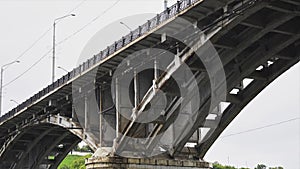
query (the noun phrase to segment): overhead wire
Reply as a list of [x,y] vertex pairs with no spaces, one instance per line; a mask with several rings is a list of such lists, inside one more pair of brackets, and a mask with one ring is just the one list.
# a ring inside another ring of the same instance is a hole
[[116,1],[109,7],[97,16],[94,18],[89,22],[83,26],[73,33],[57,43],[57,45],[59,45],[63,43],[68,40],[82,31],[90,25],[92,24],[106,13],[119,3],[122,0],[118,0]]
[[294,121],[299,120],[300,118],[300,117],[296,117],[298,118],[295,118],[279,122],[271,124],[264,126],[251,129],[235,133],[222,136],[219,138],[224,138],[238,135],[246,133],[253,132],[258,130],[262,130],[263,129],[272,127],[280,125]]
[[[115,3],[105,10],[104,11],[89,22],[69,36],[64,39],[56,44],[56,46],[57,46],[65,42],[66,41],[79,33],[87,27],[93,23],[102,16],[119,3],[122,0],[117,0]],[[11,84],[20,78],[25,74],[28,72],[39,63],[51,52],[52,52],[52,49],[48,51],[43,55],[27,69],[23,72],[7,83],[2,86],[5,87]],[[35,41],[31,48],[26,50],[26,52],[30,50],[36,44],[52,29],[50,27],[50,29],[46,31],[43,35],[39,37],[37,41]],[[75,10],[79,8],[79,6],[83,4],[83,3],[88,0],[84,0],[74,8],[68,13],[72,13]],[[18,57],[16,60],[23,56],[25,53],[23,55]]]
[[82,0],[81,2],[77,4],[74,8],[69,11],[68,14],[70,14],[76,10],[82,5],[84,4],[82,3],[84,3],[88,0]]
[[43,38],[48,34],[49,31],[50,33],[51,29],[50,27],[49,29],[48,29],[36,40],[26,49],[13,61],[17,61],[22,57],[30,50]]
[[[42,39],[51,31],[52,27],[50,27],[40,36],[27,48],[17,57],[16,57],[14,61],[17,61],[24,56],[25,56],[25,54],[29,51]],[[86,1],[88,0],[83,0],[78,4],[73,8],[73,9],[68,12],[68,14],[72,13],[73,12],[79,8],[85,1]]]
[[41,57],[28,68],[20,74],[13,79],[7,83],[2,86],[5,87],[11,84],[17,80],[29,71],[35,66],[39,63],[47,56],[48,56],[48,54],[52,52],[52,49],[48,51],[43,55],[41,56],[43,57]]

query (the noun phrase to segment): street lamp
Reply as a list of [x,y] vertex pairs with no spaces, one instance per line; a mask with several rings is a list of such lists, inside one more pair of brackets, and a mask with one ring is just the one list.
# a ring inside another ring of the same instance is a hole
[[60,66],[57,67],[57,68],[62,70],[66,72],[66,73],[70,72],[68,71],[64,68]]
[[133,30],[128,26],[128,25],[123,22],[121,22],[119,23],[125,26],[125,27],[131,31]]
[[1,78],[0,83],[0,116],[1,118],[2,108],[2,98],[3,84],[3,73],[6,67],[9,67],[7,66],[11,65],[15,63],[19,63],[21,61],[15,61],[11,62],[7,64],[2,65],[1,68],[1,76],[0,80]]
[[164,9],[167,10],[168,6],[168,0],[164,0]]
[[20,104],[16,101],[12,99],[10,101],[15,103],[15,104],[19,105]]
[[55,37],[56,25],[58,22],[60,20],[71,16],[75,16],[75,14],[70,14],[63,16],[55,19],[53,23],[53,51],[52,66],[52,83],[54,82],[55,78]]

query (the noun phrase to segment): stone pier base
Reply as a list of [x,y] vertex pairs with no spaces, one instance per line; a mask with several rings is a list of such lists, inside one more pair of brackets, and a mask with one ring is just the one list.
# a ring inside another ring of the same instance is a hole
[[212,168],[209,162],[202,162],[194,160],[185,160],[163,159],[156,159],[152,158],[138,159],[131,158],[111,157],[100,157],[102,158],[96,157],[98,158],[91,158],[86,160],[86,168],[89,169],[208,169]]

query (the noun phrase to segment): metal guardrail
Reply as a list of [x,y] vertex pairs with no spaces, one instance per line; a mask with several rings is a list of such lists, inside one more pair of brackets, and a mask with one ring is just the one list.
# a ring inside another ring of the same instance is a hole
[[147,21],[147,22],[120,39],[99,53],[95,55],[82,64],[75,68],[70,72],[62,77],[39,92],[4,115],[0,118],[0,122],[2,122],[16,114],[18,112],[29,106],[33,103],[49,93],[65,84],[72,79],[78,76],[83,72],[95,65],[105,58],[127,45],[148,32],[152,30],[170,18],[174,17],[182,11],[191,6],[195,3],[201,0],[181,0],[153,18]]

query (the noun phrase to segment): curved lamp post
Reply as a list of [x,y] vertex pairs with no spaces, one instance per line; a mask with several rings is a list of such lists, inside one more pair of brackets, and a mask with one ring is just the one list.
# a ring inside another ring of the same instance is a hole
[[16,101],[12,99],[10,101],[15,103],[15,104],[19,105],[20,104]]
[[69,71],[64,68],[60,66],[57,67],[57,68],[62,70],[66,72],[67,73],[69,73]]
[[74,14],[69,14],[64,16],[63,16],[55,19],[53,23],[53,48],[52,53],[53,51],[52,64],[52,84],[55,80],[55,40],[56,36],[55,38],[56,32],[56,24],[57,24],[59,20],[69,17],[77,16]]
[[2,95],[3,91],[2,93],[3,89],[3,75],[5,68],[6,68],[10,65],[15,64],[13,63],[18,63],[21,61],[15,61],[11,62],[7,64],[2,65],[1,68],[1,73],[0,88],[0,116],[1,118],[2,108],[2,97],[3,93]]
[[130,31],[132,31],[132,30],[128,25],[123,22],[121,22],[119,23],[123,25]]

